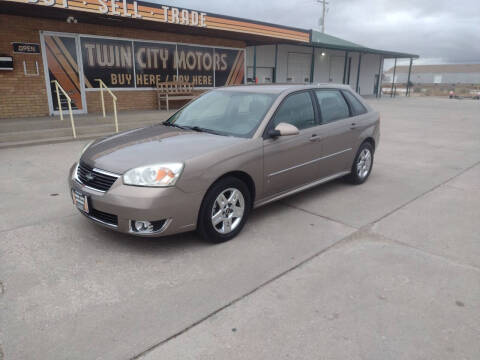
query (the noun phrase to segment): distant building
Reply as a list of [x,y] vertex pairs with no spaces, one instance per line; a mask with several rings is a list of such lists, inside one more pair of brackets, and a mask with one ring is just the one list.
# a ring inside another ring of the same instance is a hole
[[[410,81],[415,84],[480,84],[480,64],[445,64],[441,65],[416,65],[412,66],[412,71]],[[395,84],[406,84],[408,77],[409,65],[405,66],[397,66],[395,73]],[[392,67],[384,73],[384,83],[392,83],[393,78],[394,68]]]

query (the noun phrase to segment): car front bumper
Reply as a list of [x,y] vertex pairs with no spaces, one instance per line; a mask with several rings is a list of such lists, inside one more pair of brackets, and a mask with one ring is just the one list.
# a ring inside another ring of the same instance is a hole
[[[199,210],[204,193],[187,193],[176,187],[156,188],[124,185],[121,177],[117,179],[108,191],[102,192],[85,186],[72,176],[78,164],[74,164],[69,173],[69,188],[89,197],[89,213],[78,210],[92,221],[107,228],[124,233],[141,236],[163,236],[195,230]],[[164,225],[157,231],[153,233],[139,233],[131,231],[131,220],[156,222],[164,220]],[[108,220],[111,216],[117,216],[117,224]]]

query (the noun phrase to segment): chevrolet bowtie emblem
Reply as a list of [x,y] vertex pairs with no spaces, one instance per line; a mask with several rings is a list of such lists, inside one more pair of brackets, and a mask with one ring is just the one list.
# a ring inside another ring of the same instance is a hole
[[85,176],[88,181],[93,181],[95,179],[95,175],[92,173],[90,172],[85,175]]

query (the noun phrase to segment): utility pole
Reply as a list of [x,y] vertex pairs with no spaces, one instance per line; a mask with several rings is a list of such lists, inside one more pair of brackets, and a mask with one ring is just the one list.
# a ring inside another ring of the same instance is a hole
[[329,2],[325,0],[317,0],[317,2],[322,4],[322,16],[320,20],[319,18],[319,23],[321,26],[322,33],[325,33],[325,22],[326,14],[328,11],[327,4],[328,6]]

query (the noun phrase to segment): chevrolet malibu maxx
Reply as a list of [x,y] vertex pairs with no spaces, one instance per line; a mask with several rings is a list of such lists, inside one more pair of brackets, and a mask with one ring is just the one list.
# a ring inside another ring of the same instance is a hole
[[314,85],[256,85],[219,88],[205,93],[179,110],[165,122],[95,140],[84,148],[78,162],[72,166],[69,177],[73,202],[80,212],[95,223],[121,232],[143,236],[161,236],[196,230],[205,239],[218,243],[234,238],[242,229],[252,209],[342,176],[354,184],[362,184],[369,176],[372,169],[374,154],[379,142],[379,114],[346,86],[326,84]]

